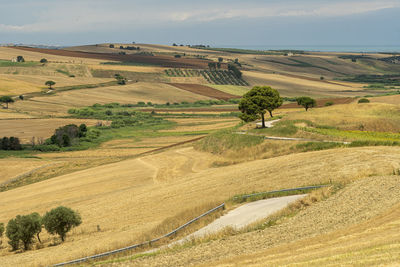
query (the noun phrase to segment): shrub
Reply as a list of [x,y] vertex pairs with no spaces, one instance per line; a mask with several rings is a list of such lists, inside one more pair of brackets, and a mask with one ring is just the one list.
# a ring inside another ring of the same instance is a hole
[[23,56],[17,56],[17,62],[25,62],[25,60]]
[[71,124],[59,128],[55,130],[55,134],[50,138],[51,144],[55,144],[61,147],[71,146],[72,143],[74,139],[78,138],[80,134],[80,131],[77,125],[73,124]]
[[329,101],[325,103],[325,106],[332,106],[334,103],[331,101]]
[[79,226],[82,222],[79,213],[67,207],[60,206],[55,208],[45,214],[43,218],[43,223],[46,230],[51,234],[55,234],[59,235],[63,243],[65,240],[66,234],[73,228]]
[[362,98],[358,100],[358,103],[370,103],[370,101],[366,98]]
[[21,146],[19,138],[15,137],[3,137],[0,142],[0,149],[3,150],[22,150],[22,146]]

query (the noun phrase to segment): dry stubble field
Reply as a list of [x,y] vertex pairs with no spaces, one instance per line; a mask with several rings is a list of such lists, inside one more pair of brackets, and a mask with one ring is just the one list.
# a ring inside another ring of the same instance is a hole
[[[236,194],[256,190],[269,190],[335,181],[352,180],[374,174],[389,174],[399,167],[400,149],[392,147],[382,148],[381,147],[344,149],[298,154],[263,160],[259,160],[227,167],[210,168],[210,165],[216,158],[210,154],[195,151],[191,147],[186,147],[89,169],[66,175],[1,193],[0,197],[6,201],[0,203],[0,216],[6,220],[18,214],[37,211],[42,214],[47,210],[60,204],[72,207],[80,212],[84,220],[83,225],[72,232],[65,244],[47,248],[51,240],[43,233],[46,248],[17,254],[11,253],[6,249],[1,250],[2,260],[6,266],[33,264],[49,264],[131,244],[143,239],[143,233],[150,231],[165,219],[207,203],[221,202]],[[102,232],[97,232],[96,225],[100,225]],[[321,168],[326,172],[320,173]]]

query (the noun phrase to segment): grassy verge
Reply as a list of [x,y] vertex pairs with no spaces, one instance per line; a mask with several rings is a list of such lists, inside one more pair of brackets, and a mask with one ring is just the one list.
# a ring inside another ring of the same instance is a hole
[[236,127],[232,129],[222,130],[218,131],[208,136],[199,142],[195,143],[195,148],[202,151],[210,152],[216,154],[221,154],[228,150],[238,151],[246,147],[256,146],[254,145],[260,144],[264,141],[264,137],[261,136],[243,135],[235,133]]
[[349,131],[341,130],[333,128],[310,128],[306,127],[302,129],[308,132],[315,133],[327,136],[339,138],[351,141],[362,141],[367,143],[368,141],[375,142],[400,142],[400,134],[395,133],[383,132],[361,131]]

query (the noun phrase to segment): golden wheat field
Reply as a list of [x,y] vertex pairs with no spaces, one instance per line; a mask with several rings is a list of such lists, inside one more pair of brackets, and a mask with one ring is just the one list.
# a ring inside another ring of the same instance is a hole
[[355,104],[339,105],[335,105],[318,109],[312,109],[308,111],[302,111],[294,113],[290,113],[287,118],[295,120],[309,120],[320,125],[328,125],[337,127],[346,130],[359,130],[361,125],[363,125],[363,129],[369,131],[392,132],[398,132],[400,129],[399,124],[400,120],[399,111],[400,109],[398,105],[385,104],[381,103],[359,104],[353,103]]
[[25,159],[7,158],[9,159],[4,159],[0,160],[0,167],[2,171],[1,170],[0,177],[0,184],[1,184],[8,181],[9,180],[17,178],[19,176],[26,174],[46,165],[49,164],[47,161],[38,159]]
[[29,143],[33,137],[47,139],[53,134],[55,129],[68,124],[74,124],[79,125],[83,123],[89,126],[95,125],[97,121],[95,120],[66,119],[60,119],[6,119],[0,120],[0,136],[14,136],[20,138],[22,143]]
[[[205,203],[222,202],[235,194],[257,190],[268,190],[337,181],[350,181],[373,174],[384,175],[392,173],[394,169],[399,168],[400,150],[394,147],[383,147],[344,149],[298,154],[217,168],[210,168],[210,164],[216,157],[204,152],[198,152],[189,147],[183,147],[160,153],[80,171],[1,193],[0,215],[5,221],[20,213],[26,213],[34,210],[42,213],[60,203],[71,207],[79,211],[86,222],[71,233],[66,243],[52,247],[48,247],[52,239],[43,234],[45,249],[34,250],[19,254],[10,253],[7,249],[1,250],[2,260],[5,266],[33,264],[49,264],[131,244],[143,238],[143,234],[157,226],[162,220]],[[100,225],[102,231],[96,231],[96,225]],[[63,251],[69,251],[68,256],[64,255]],[[321,168],[326,172],[320,173]],[[209,197],[203,199],[204,194]]]

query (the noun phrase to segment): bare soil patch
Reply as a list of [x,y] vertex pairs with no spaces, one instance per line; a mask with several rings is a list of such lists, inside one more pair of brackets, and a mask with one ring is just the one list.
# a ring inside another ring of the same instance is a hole
[[231,99],[238,98],[238,96],[223,92],[213,88],[204,85],[196,84],[173,83],[168,83],[171,85],[184,90],[198,94],[222,100],[227,100]]

